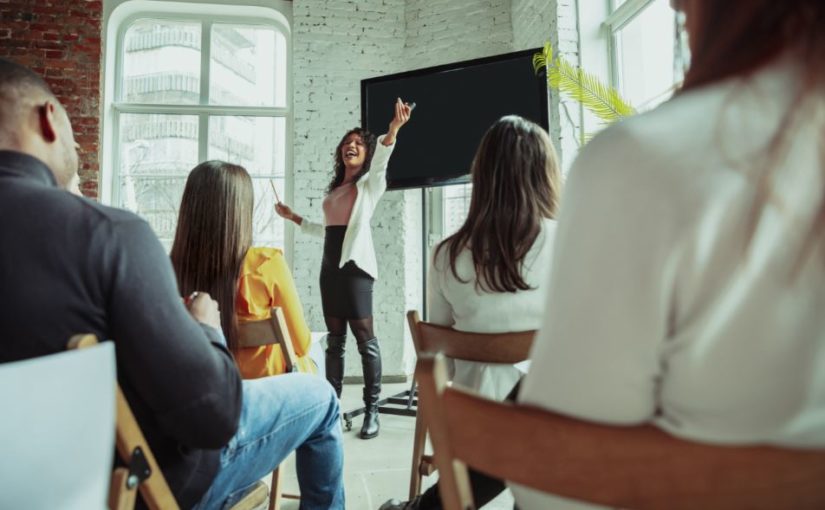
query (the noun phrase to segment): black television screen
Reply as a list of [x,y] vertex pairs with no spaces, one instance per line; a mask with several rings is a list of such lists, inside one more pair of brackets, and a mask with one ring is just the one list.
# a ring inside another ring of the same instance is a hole
[[416,103],[410,122],[403,127],[388,168],[388,189],[423,187],[467,182],[473,157],[483,134],[501,116],[516,114],[531,120],[548,130],[548,115],[546,81],[543,73],[537,76],[532,68],[532,55],[540,49],[535,49],[368,79],[361,82],[362,126],[377,135],[384,133],[393,115],[393,104],[398,97],[409,103]]

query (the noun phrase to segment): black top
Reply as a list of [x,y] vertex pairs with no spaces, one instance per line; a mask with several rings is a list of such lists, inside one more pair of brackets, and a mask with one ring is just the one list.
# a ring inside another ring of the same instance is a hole
[[183,305],[168,256],[146,222],[130,212],[108,207],[57,188],[52,172],[41,161],[21,153],[0,150],[0,362],[14,361],[64,351],[71,335],[91,332],[101,339],[115,341],[118,380],[180,506],[187,509],[199,501],[211,483],[218,469],[220,450],[237,430],[242,401],[241,378],[220,332],[194,321]]

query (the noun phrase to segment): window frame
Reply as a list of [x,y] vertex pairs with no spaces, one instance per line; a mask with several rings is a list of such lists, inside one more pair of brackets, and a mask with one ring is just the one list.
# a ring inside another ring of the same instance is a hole
[[[608,69],[610,82],[612,86],[621,91],[621,85],[619,75],[619,59],[617,38],[618,32],[624,28],[655,2],[657,0],[626,0],[620,6],[616,7],[616,0],[608,0],[609,12],[603,23],[603,28],[605,32],[608,56]],[[682,38],[682,32],[677,12],[676,34],[672,42],[674,53],[674,62],[684,62],[684,42]],[[682,76],[672,84],[671,92],[679,88],[682,81]],[[634,108],[643,108],[645,104],[639,105],[633,104]]]
[[[135,10],[118,21],[114,33],[114,44],[109,45],[112,54],[111,100],[105,102],[108,111],[106,117],[110,126],[106,148],[109,152],[108,160],[110,167],[105,188],[101,185],[101,199],[119,208],[121,201],[121,115],[134,114],[167,114],[196,116],[198,120],[197,159],[199,163],[207,159],[209,146],[209,121],[210,117],[231,116],[268,117],[275,119],[284,119],[284,196],[291,201],[294,190],[293,175],[293,131],[294,121],[292,75],[293,70],[290,20],[275,8],[265,8],[272,11],[272,16],[235,15],[224,12],[207,12],[217,7],[223,9],[234,7],[228,4],[190,4],[175,12],[148,8]],[[144,19],[200,23],[200,87],[198,104],[135,103],[123,101],[126,32],[138,21]],[[212,28],[215,24],[226,24],[273,29],[284,38],[285,50],[285,100],[283,106],[237,106],[209,104]],[[284,247],[287,257],[291,261],[292,231],[284,225]],[[195,12],[196,7],[202,7],[204,12]],[[262,176],[251,176],[260,179],[267,178]]]

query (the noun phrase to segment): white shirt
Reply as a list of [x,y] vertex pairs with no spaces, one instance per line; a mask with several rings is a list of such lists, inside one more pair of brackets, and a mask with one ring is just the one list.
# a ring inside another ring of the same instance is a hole
[[[499,333],[535,330],[540,327],[545,309],[546,282],[549,274],[555,228],[555,221],[548,219],[542,222],[541,230],[525,258],[521,276],[532,289],[513,292],[493,292],[476,289],[476,276],[470,250],[465,248],[456,258],[456,268],[459,276],[463,282],[456,279],[450,267],[448,250],[444,248],[432,260],[432,268],[428,277],[428,322],[451,327],[461,331],[483,333]],[[492,399],[503,400],[527,370],[528,362],[515,365],[491,364],[455,360],[455,373],[452,382],[476,391]]]
[[[798,264],[816,212],[823,198],[823,95],[817,104],[803,103],[801,123],[786,130],[790,144],[786,157],[770,162],[766,147],[787,113],[800,81],[794,65],[783,61],[759,72],[747,84],[734,80],[685,93],[653,111],[611,127],[588,144],[573,167],[562,203],[545,321],[535,343],[532,367],[522,386],[521,400],[581,419],[618,425],[650,422],[677,436],[702,442],[730,444],[761,443],[790,446],[825,447],[825,261],[819,244]],[[746,232],[761,171],[768,166],[775,170],[769,187],[775,196],[756,217],[756,231],[750,246],[746,248]],[[545,501],[526,499],[517,495],[520,508],[553,508]]]
[[[374,247],[371,234],[370,221],[379,200],[386,189],[386,171],[389,160],[395,145],[385,146],[381,143],[386,135],[382,135],[377,139],[375,151],[372,158],[369,172],[356,182],[357,193],[344,237],[339,268],[351,260],[361,269],[374,278],[378,278],[378,271]],[[320,237],[324,237],[324,226],[320,224],[311,222],[304,218],[300,226],[302,232]]]

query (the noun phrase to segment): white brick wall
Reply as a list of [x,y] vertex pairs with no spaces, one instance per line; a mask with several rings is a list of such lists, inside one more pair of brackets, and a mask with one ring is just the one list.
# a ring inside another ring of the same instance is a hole
[[[315,221],[321,221],[321,201],[331,174],[333,149],[344,132],[360,123],[360,79],[541,46],[546,39],[556,37],[554,0],[293,0],[294,172],[294,209]],[[421,245],[420,190],[387,192],[379,205],[372,222],[374,240],[381,273],[375,286],[374,303],[375,330],[382,343],[385,376],[411,373],[413,355],[404,315],[407,309],[421,306]],[[294,238],[294,275],[312,330],[324,330],[318,285],[322,240],[308,237],[296,232]],[[347,356],[347,376],[360,376],[361,370],[355,343],[351,340]],[[558,119],[558,108],[551,108],[551,119]]]
[[[556,0],[512,0],[513,50],[519,50],[543,47],[546,42],[550,40],[554,47],[558,47],[558,16],[556,6]],[[549,129],[551,137],[555,144],[559,157],[563,158],[563,150],[560,142],[562,137],[561,122],[559,115],[559,99],[557,94],[548,92],[548,102],[550,111],[549,120]]]
[[513,35],[510,14],[511,4],[510,0],[408,0],[406,6],[406,38],[404,48],[404,57],[407,69],[415,69],[510,52],[512,48]]
[[[583,111],[581,105],[577,102],[569,99],[559,98],[558,103],[558,112],[560,125],[559,136],[559,142],[561,150],[562,165],[566,172],[578,152],[580,146],[581,130]],[[554,47],[562,55],[571,63],[577,66],[581,66],[577,7],[576,0],[558,0],[557,5],[558,40]]]

